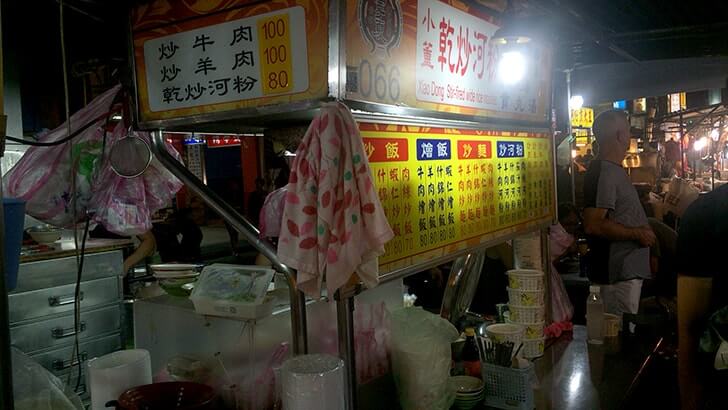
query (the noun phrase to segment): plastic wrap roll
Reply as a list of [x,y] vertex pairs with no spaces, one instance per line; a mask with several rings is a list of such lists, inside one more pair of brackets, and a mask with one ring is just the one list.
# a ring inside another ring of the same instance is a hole
[[340,359],[331,355],[314,354],[294,357],[285,362],[282,369],[283,383],[282,401],[284,410],[340,410],[345,408],[344,389],[344,362]]
[[513,242],[515,265],[516,269],[542,269],[541,240],[540,234],[537,232],[526,234],[514,239]]

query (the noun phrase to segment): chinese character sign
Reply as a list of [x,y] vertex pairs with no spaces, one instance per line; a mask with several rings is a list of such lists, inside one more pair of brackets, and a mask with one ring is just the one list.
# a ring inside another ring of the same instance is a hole
[[432,111],[541,122],[547,121],[546,113],[551,97],[551,71],[552,59],[550,49],[536,38],[526,46],[528,55],[523,80],[515,85],[506,85],[499,78],[497,69],[501,52],[493,39],[501,23],[472,2],[431,0],[347,0],[346,57],[346,99],[417,108]]
[[309,86],[309,80],[304,7],[297,6],[261,15],[234,20],[152,39],[143,44],[149,109],[154,112],[222,103],[306,91]]
[[418,0],[417,5],[416,80],[416,98],[421,101],[495,111],[531,114],[536,114],[538,107],[539,80],[532,71],[525,76],[524,83],[516,87],[506,87],[498,80],[496,71],[497,67],[498,51],[492,39],[499,26],[437,0]]
[[593,109],[586,107],[582,107],[582,108],[571,110],[571,123],[572,127],[576,127],[591,128],[593,124],[594,120],[594,113]]
[[463,130],[423,129],[363,123],[360,125],[375,182],[375,186],[395,235],[394,239],[386,245],[386,254],[379,260],[383,271],[415,263],[478,244],[502,233],[549,221],[553,214],[554,197],[551,143],[546,134],[494,132]]

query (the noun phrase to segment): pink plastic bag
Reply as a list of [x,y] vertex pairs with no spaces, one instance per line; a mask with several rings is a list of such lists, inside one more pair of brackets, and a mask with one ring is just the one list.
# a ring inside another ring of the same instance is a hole
[[[107,115],[121,87],[116,86],[95,99],[87,106],[72,115],[70,120],[72,133],[89,122],[95,121],[94,125],[90,126],[73,139],[73,163],[71,161],[71,147],[69,143],[48,147],[30,147],[17,164],[5,175],[4,182],[9,196],[23,199],[26,203],[26,213],[42,221],[56,226],[71,228],[76,222],[71,204],[75,198],[76,214],[79,220],[83,218],[92,195],[94,165],[101,152],[103,129]],[[59,140],[67,136],[67,126],[65,123],[57,128],[40,136],[39,140],[43,142],[51,142]],[[71,189],[72,164],[76,164],[73,174],[75,181],[75,191]]]
[[[108,231],[127,236],[141,234],[151,229],[151,214],[168,205],[182,184],[157,161],[153,160],[149,168],[139,177],[128,179],[118,176],[111,168],[106,159],[115,142],[126,135],[128,127],[124,121],[119,122],[111,132],[107,132],[104,153],[104,128],[113,103],[121,88],[116,86],[95,99],[88,105],[71,117],[72,132],[90,122],[95,122],[72,140],[72,145],[67,143],[50,147],[31,147],[5,178],[9,196],[17,197],[26,201],[26,213],[40,220],[59,227],[72,228],[85,217],[88,210],[93,216],[93,221],[102,224]],[[66,123],[39,138],[42,142],[58,141],[67,135]],[[179,154],[168,144],[166,149],[179,160]],[[149,144],[148,133],[135,133]],[[75,179],[75,190],[72,189],[71,174]],[[76,212],[70,208],[75,199]]]
[[551,316],[553,323],[570,322],[573,316],[574,308],[570,300],[563,281],[554,264],[555,261],[573,244],[575,240],[573,236],[564,230],[565,229],[558,223],[550,227],[549,234],[550,251],[551,251],[550,259],[552,266],[550,270],[550,280]]
[[[158,160],[153,159],[150,165],[141,176],[134,178],[121,178],[107,164],[102,167],[97,178],[97,184],[99,188],[94,191],[89,206],[94,215],[93,220],[103,225],[108,231],[121,235],[138,235],[148,231],[152,228],[151,215],[159,209],[168,206],[176,192],[182,187],[182,183],[161,165]],[[126,136],[127,128],[122,121],[115,128],[107,142],[107,156],[115,141]],[[134,132],[134,136],[142,139],[149,144],[150,140],[148,133]],[[167,151],[180,161],[179,155],[172,146],[167,145]]]
[[259,216],[260,226],[260,238],[276,238],[280,236],[281,224],[283,216],[286,195],[287,191],[286,187],[282,187],[268,194],[261,209]]

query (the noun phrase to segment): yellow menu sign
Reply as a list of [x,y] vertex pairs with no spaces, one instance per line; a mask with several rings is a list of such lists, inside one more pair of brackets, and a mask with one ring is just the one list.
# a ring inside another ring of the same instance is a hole
[[269,94],[287,92],[293,88],[293,81],[291,56],[290,26],[288,14],[284,13],[267,16],[257,21],[258,37],[260,42],[259,53],[259,58],[262,63],[261,68],[264,94]]
[[575,109],[571,111],[571,123],[572,127],[576,127],[591,128],[593,124],[594,120],[594,112],[592,108],[582,107],[584,108]]
[[547,134],[409,127],[363,123],[360,126],[378,194],[396,237],[386,245],[385,255],[380,258],[381,271],[387,271],[417,263],[476,245],[497,237],[549,221],[553,218],[554,197],[551,141]]

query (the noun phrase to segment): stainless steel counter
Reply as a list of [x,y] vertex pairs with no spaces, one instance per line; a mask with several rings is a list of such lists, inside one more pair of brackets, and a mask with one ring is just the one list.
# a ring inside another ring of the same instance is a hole
[[544,356],[535,361],[536,370],[540,383],[535,395],[537,409],[614,409],[623,408],[631,387],[645,361],[656,346],[657,341],[649,337],[630,336],[607,339],[603,345],[594,345],[586,343],[586,327],[575,325],[573,333],[565,333],[547,348]]
[[[547,346],[544,356],[535,360],[535,368],[539,383],[534,392],[535,403],[538,410],[545,409],[603,410],[629,408],[626,398],[644,362],[656,345],[656,341],[649,337],[639,337],[615,338],[602,345],[591,345],[586,342],[586,328],[582,326],[575,326],[574,331],[564,334]],[[391,375],[359,387],[360,409],[376,408],[398,409],[396,389]]]

